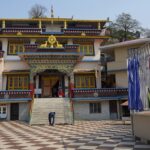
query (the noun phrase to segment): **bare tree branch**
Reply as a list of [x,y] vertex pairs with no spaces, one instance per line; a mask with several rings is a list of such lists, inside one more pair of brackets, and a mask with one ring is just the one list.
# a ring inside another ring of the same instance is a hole
[[45,13],[46,15],[47,9],[45,7],[39,4],[35,4],[29,11],[28,14],[29,12],[29,17],[32,18],[45,18],[46,17]]

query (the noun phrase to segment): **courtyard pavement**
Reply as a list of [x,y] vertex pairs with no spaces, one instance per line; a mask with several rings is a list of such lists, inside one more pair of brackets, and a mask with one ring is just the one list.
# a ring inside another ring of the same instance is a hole
[[0,122],[0,150],[150,150],[150,146],[140,142],[135,142],[132,136],[131,125],[123,125],[122,122],[114,121],[81,121],[75,122],[75,125],[61,125],[49,126],[45,125],[41,126],[30,126],[26,124],[19,122],[11,121],[6,122]]

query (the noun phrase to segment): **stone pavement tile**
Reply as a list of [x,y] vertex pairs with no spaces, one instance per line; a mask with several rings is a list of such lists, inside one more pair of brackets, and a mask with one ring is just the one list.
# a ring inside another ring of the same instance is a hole
[[[45,147],[38,149],[39,150],[59,150],[56,148],[52,148]],[[63,148],[63,150],[64,150],[64,149]]]
[[134,141],[130,141],[126,142],[122,141],[118,144],[121,145],[131,145],[131,146],[135,145],[135,142]]
[[85,145],[89,144],[93,144],[100,145],[104,143],[104,141],[96,141],[94,140],[89,142]]
[[106,140],[110,138],[111,137],[97,137],[94,139],[99,140]]
[[15,145],[8,148],[11,150],[14,149],[18,149],[19,150],[25,148],[27,146],[19,146]]
[[98,146],[81,146],[76,150],[95,150],[97,147]]
[[88,142],[94,140],[91,138],[81,138],[76,141],[80,143],[84,142]]
[[118,146],[116,145],[118,144],[114,144],[110,143],[111,144],[107,143],[104,143],[100,146],[105,147],[111,147],[109,148],[114,147]]
[[79,143],[70,143],[66,146],[80,146],[85,145],[85,143],[81,143],[77,142]]
[[133,148],[125,147],[117,147],[112,150],[135,150]]
[[[97,150],[114,150],[114,147],[106,147],[100,146],[95,149]],[[121,150],[121,149],[120,148],[120,150]]]
[[59,150],[78,150],[75,148],[58,148],[60,149],[56,149]]
[[[22,150],[38,150],[42,148],[43,147],[33,146],[26,146],[26,147],[21,149]],[[19,150],[20,150],[20,149],[19,149]]]
[[134,148],[136,150],[146,150],[144,149],[149,150],[150,150],[150,145],[142,144],[144,145],[140,144],[142,145],[135,145]]

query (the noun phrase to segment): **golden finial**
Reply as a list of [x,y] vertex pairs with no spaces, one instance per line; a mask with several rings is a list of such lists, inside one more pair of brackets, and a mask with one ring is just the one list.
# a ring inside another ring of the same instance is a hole
[[51,18],[54,18],[54,14],[53,5],[51,7]]

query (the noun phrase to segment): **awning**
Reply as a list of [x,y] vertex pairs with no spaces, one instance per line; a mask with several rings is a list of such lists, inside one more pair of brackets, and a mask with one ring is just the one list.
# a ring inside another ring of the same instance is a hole
[[125,102],[120,105],[122,106],[128,106],[128,101],[125,101]]

